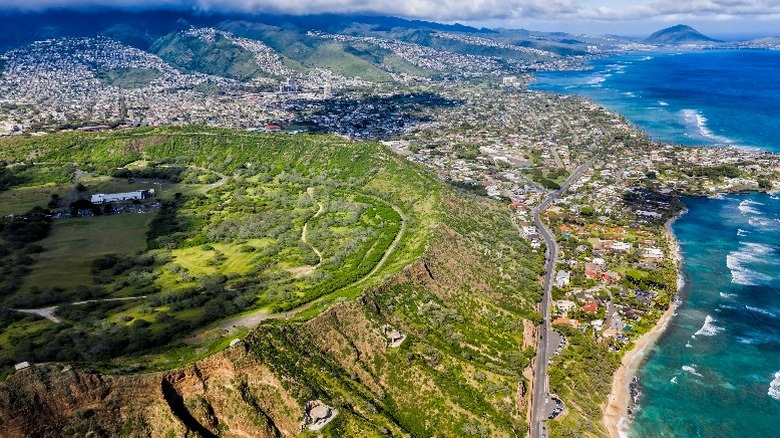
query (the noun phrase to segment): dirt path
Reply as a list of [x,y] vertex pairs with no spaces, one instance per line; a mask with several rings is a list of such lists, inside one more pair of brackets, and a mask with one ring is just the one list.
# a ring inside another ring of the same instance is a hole
[[304,224],[301,237],[301,241],[307,244],[317,255],[319,259],[318,263],[314,267],[320,265],[323,261],[323,257],[321,252],[307,241],[307,235],[308,225],[311,220],[320,216],[324,211],[324,205],[316,200],[314,197],[314,190],[311,186],[306,190],[311,199],[317,203],[319,207],[318,211]]
[[[269,314],[262,310],[231,318],[218,324],[215,328],[219,328],[227,330],[230,332],[239,327],[245,327],[249,329],[253,329],[260,325],[263,321],[270,320],[289,319],[310,308],[317,301],[315,300],[283,313]],[[385,252],[384,256],[370,272],[352,285],[356,285],[361,283],[373,275],[379,270],[394,251],[405,233],[407,220],[405,214],[396,205],[391,206],[401,217],[401,227],[394,240]],[[200,342],[205,331],[204,331],[184,341],[186,344],[195,344]]]
[[123,301],[142,299],[147,298],[145,294],[144,296],[132,297],[111,298],[107,299],[98,299],[81,301],[70,303],[65,303],[50,307],[30,309],[25,309],[9,308],[9,310],[18,312],[38,315],[55,323],[61,323],[61,320],[57,318],[54,314],[57,308],[64,305],[82,305],[92,303]]

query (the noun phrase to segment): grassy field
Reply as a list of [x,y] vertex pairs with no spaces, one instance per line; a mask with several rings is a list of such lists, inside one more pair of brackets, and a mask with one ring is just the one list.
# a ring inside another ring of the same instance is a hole
[[[239,244],[224,244],[216,243],[210,246],[214,249],[207,250],[202,247],[187,248],[173,251],[174,262],[187,270],[192,274],[196,276],[220,274],[227,275],[232,273],[243,275],[248,274],[253,268],[252,260],[257,256],[252,252],[241,251],[248,245],[256,249],[266,247],[272,243],[273,239],[252,239],[245,243]],[[222,254],[224,258],[218,263],[209,263],[218,254]]]
[[58,286],[67,288],[82,284],[86,285],[93,284],[90,271],[93,260],[99,256],[110,253],[132,255],[145,247],[145,233],[149,224],[153,218],[153,214],[129,214],[57,220],[53,222],[50,235],[39,243],[44,247],[44,251],[32,269],[31,274],[25,279],[25,287],[29,288],[34,286],[43,287]]
[[67,198],[70,194],[72,186],[68,185],[52,185],[33,187],[18,188],[6,191],[0,191],[0,216],[12,214],[21,214],[26,212],[37,206],[46,208],[52,194],[57,194],[63,198]]

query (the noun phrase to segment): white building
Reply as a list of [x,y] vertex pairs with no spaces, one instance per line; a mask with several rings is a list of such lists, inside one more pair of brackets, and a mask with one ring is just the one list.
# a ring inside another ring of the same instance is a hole
[[110,194],[95,194],[91,195],[91,202],[94,204],[99,204],[115,202],[122,202],[147,199],[155,194],[152,188],[151,190],[140,190],[133,192]]
[[556,275],[555,281],[555,285],[560,288],[562,288],[569,285],[570,283],[570,275],[569,271],[559,270]]

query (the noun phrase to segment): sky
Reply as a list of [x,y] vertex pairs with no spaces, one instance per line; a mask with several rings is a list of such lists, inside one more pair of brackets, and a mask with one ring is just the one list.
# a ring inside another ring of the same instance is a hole
[[645,35],[661,28],[681,23],[692,25],[702,32],[717,36],[752,36],[780,34],[780,0],[304,0],[0,0],[0,9],[37,10],[52,8],[88,8],[109,6],[127,8],[173,8],[192,9],[209,12],[259,12],[296,14],[329,13],[370,13],[451,23],[455,22],[488,27],[523,28],[535,30],[598,34]]

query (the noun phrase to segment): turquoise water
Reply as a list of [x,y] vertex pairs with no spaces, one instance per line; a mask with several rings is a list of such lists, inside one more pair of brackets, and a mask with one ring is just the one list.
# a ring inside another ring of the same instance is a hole
[[692,198],[684,199],[689,211],[675,223],[673,229],[680,243],[684,258],[683,272],[687,283],[681,294],[683,301],[666,332],[639,373],[643,393],[629,435],[641,437],[778,437],[780,416],[780,200],[762,193],[727,195],[724,199]]
[[531,89],[582,95],[622,114],[640,128],[646,130],[653,138],[688,145],[718,144],[760,148],[780,152],[780,51],[742,50],[680,53],[649,53],[627,55],[594,61],[590,63],[591,70],[574,72],[544,72],[537,75]]
[[[638,374],[642,392],[637,413],[625,434],[635,437],[780,437],[780,199],[761,193],[727,195],[721,199],[697,198],[683,199],[689,210],[674,225],[673,230],[680,241],[686,285],[681,292],[682,304]],[[540,74],[532,89],[584,95],[618,112],[656,139],[688,145],[738,145],[780,152],[780,52],[758,51],[716,51],[678,54],[661,53],[630,55],[595,61],[589,71]]]

